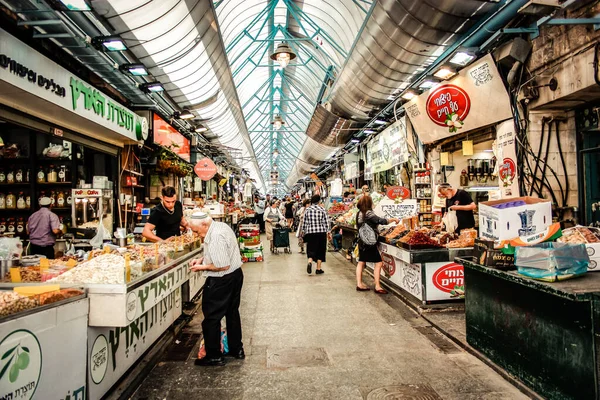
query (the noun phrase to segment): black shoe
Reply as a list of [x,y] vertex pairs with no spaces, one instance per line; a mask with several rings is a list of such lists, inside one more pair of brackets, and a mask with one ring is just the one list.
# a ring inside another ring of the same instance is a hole
[[317,269],[315,272],[315,274],[323,274],[324,272],[325,271],[321,269]]
[[238,359],[245,359],[245,353],[243,348],[238,351],[231,351],[224,355],[227,357],[232,357]]
[[209,358],[205,357],[205,358],[195,360],[195,365],[198,366],[223,366],[225,365],[225,361],[223,357],[213,358]]
[[307,267],[307,273],[310,274],[312,273],[312,263],[310,262],[308,262]]

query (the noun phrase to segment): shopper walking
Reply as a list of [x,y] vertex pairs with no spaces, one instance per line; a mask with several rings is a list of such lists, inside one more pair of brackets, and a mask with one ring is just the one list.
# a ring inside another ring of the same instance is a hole
[[221,351],[221,321],[225,316],[229,349],[228,355],[240,359],[245,359],[245,354],[242,341],[242,330],[239,310],[241,294],[243,283],[242,262],[235,233],[227,224],[213,221],[206,213],[197,213],[192,216],[190,227],[204,239],[204,248],[203,257],[191,261],[190,271],[203,271],[206,279],[202,294],[202,310],[204,318],[202,324],[206,353],[204,358],[195,360],[195,364],[201,366],[215,366],[224,365],[223,355]]
[[327,213],[324,208],[320,205],[321,199],[320,195],[313,195],[311,199],[311,206],[307,208],[304,213],[304,218],[302,226],[302,230],[304,233],[304,241],[307,245],[307,255],[308,259],[307,270],[308,275],[312,273],[312,262],[315,261],[317,262],[316,274],[323,274],[324,272],[321,267],[322,263],[326,261],[327,243],[327,234],[330,222]]
[[298,227],[296,235],[298,239],[298,245],[300,249],[299,253],[302,254],[304,253],[304,233],[302,230],[304,218],[304,214],[306,209],[310,204],[310,199],[304,199],[302,203],[302,207],[297,211],[296,216],[298,219]]
[[291,197],[288,197],[286,202],[285,205],[285,217],[287,221],[287,225],[288,227],[292,227],[294,218],[294,207],[295,203],[292,199]]
[[264,214],[265,228],[268,242],[270,240],[270,248],[273,249],[273,228],[275,224],[279,223],[285,219],[279,208],[280,204],[279,200],[272,200],[270,206],[265,210]]
[[255,195],[254,202],[255,219],[255,223],[259,225],[261,234],[262,233],[264,233],[265,229],[264,217],[265,205],[265,201],[261,199],[258,195]]
[[[359,238],[359,261],[356,268],[357,291],[367,291],[370,289],[362,282],[362,275],[366,262],[370,262],[375,263],[374,270],[375,292],[379,294],[385,294],[388,292],[382,288],[380,283],[380,279],[382,264],[382,259],[376,244],[372,245],[362,244]],[[396,218],[386,219],[378,217],[373,211],[373,200],[367,193],[361,197],[357,204],[359,211],[357,215],[357,228],[360,229],[362,225],[366,223],[377,233],[379,225],[386,225],[392,222],[398,223],[400,221]]]
[[51,204],[51,199],[47,197],[43,197],[39,199],[40,209],[31,215],[28,220],[27,227],[27,231],[29,235],[30,243],[30,254],[35,255],[41,255],[45,256],[49,259],[55,259],[55,254],[54,247],[57,235],[61,234],[59,217],[48,208]]

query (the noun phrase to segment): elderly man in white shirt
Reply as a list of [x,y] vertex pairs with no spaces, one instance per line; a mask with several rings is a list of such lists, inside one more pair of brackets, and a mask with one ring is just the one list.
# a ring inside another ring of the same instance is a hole
[[229,351],[227,355],[240,359],[245,359],[245,354],[243,348],[241,322],[239,311],[241,292],[243,283],[242,262],[237,239],[233,231],[227,224],[214,221],[206,213],[194,213],[190,220],[190,227],[204,239],[204,256],[191,261],[190,271],[203,271],[207,279],[203,289],[202,302],[202,309],[204,316],[202,326],[206,351],[206,357],[196,360],[195,364],[201,366],[214,366],[225,365],[220,343],[221,323],[222,317],[226,318]]

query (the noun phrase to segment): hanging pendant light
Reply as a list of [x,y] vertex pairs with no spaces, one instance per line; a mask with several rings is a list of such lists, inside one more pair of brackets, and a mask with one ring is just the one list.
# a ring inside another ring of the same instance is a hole
[[273,151],[273,157],[276,158],[279,156],[279,152],[277,148],[276,147]]
[[284,68],[288,65],[290,61],[296,58],[296,55],[290,47],[284,42],[281,42],[277,47],[274,53],[269,56],[273,61],[277,61],[282,68]]
[[285,123],[281,117],[280,115],[276,115],[273,120],[272,123],[273,124],[275,129],[279,130]]

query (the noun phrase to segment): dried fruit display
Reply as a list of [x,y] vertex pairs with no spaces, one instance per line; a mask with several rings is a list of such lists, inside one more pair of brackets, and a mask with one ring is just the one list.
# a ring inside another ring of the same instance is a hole
[[420,247],[427,248],[425,247],[437,248],[441,247],[438,243],[429,237],[426,233],[419,231],[411,231],[401,239],[400,238],[399,242],[411,246]]
[[34,297],[31,298],[26,296],[21,295],[12,291],[0,291],[0,317],[5,316],[26,310],[37,307],[39,304],[38,299]]

